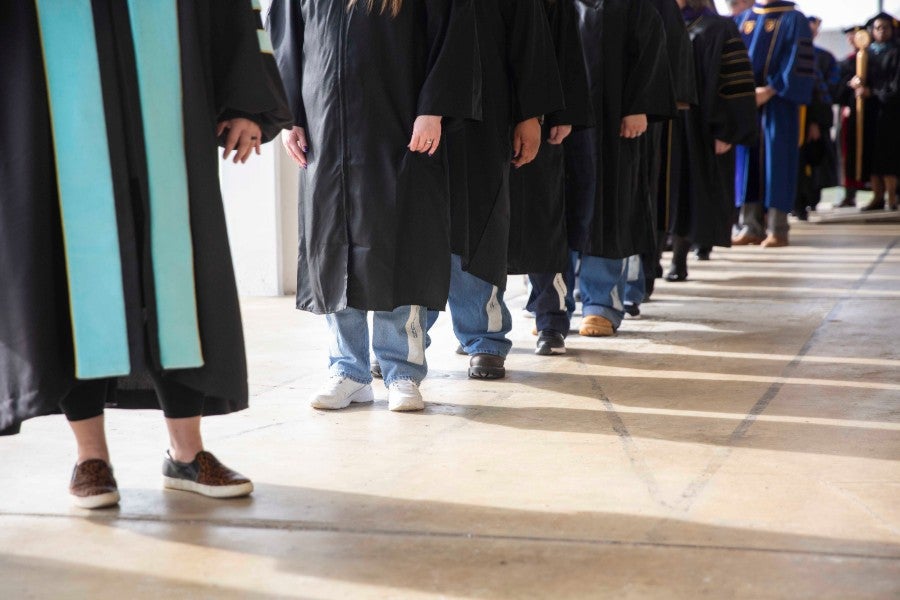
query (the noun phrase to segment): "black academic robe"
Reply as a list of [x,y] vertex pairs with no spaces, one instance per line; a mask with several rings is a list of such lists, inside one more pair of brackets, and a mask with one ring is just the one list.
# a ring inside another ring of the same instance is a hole
[[[670,120],[649,124],[647,135],[642,138],[647,145],[648,175],[648,191],[652,200],[656,202],[656,230],[665,230],[671,201],[677,201],[673,194],[679,187],[677,172],[673,167],[674,162],[680,160],[683,149],[678,138],[670,134],[670,130],[674,125]],[[665,28],[667,55],[677,103],[681,105],[695,106],[698,101],[696,79],[691,42],[681,12],[675,0],[649,0],[660,14]]]
[[849,189],[862,189],[868,184],[868,173],[864,168],[863,180],[857,180],[856,175],[856,103],[853,91],[848,85],[856,74],[857,58],[854,52],[838,62],[839,74],[839,80],[834,98],[841,108],[840,133],[839,143],[841,151],[841,159],[843,174],[843,185]]
[[507,275],[507,251],[510,233],[510,163],[512,156],[512,131],[517,123],[562,109],[564,104],[553,44],[541,0],[479,0],[475,2],[483,80],[483,121],[466,123],[462,129],[448,134],[446,141],[450,159],[452,206],[453,253],[461,255],[464,270],[500,288],[505,288]]
[[[872,175],[900,175],[900,154],[896,150],[896,144],[900,136],[900,44],[891,42],[886,49],[876,52],[871,47],[868,51],[868,68],[865,85],[872,90],[872,95],[864,100],[862,177],[859,187],[867,183]],[[855,179],[856,167],[856,128],[858,123],[854,90],[845,84],[840,100],[841,104],[852,108],[843,143],[846,153],[845,172],[849,179]],[[855,75],[855,61],[848,58],[846,62],[842,61],[842,79],[847,81]]]
[[572,0],[544,0],[563,90],[565,108],[546,115],[542,128],[543,141],[539,153],[533,162],[510,172],[511,216],[508,265],[509,274],[562,272],[568,262],[568,247],[565,214],[564,154],[562,146],[545,143],[553,126],[570,125],[577,131],[594,125],[594,118],[588,86],[577,15]]
[[[204,396],[204,414],[228,413],[248,407],[247,372],[239,309],[218,178],[215,122],[238,115],[257,120],[267,141],[290,121],[284,94],[270,55],[262,54],[258,36],[258,17],[247,0],[182,0],[177,6],[182,69],[184,154],[187,168],[195,291],[204,364],[201,368],[163,370],[158,352],[156,308],[153,295],[154,283],[147,234],[148,195],[143,133],[127,4],[116,0],[94,0],[93,14],[118,226],[131,376],[119,378],[117,402],[123,406],[157,406],[146,376],[150,372]],[[58,411],[59,402],[77,385],[66,261],[64,250],[47,87],[35,2],[5,2],[0,5],[0,80],[11,82],[0,95],[0,127],[15,143],[15,151],[0,154],[0,428],[14,433],[22,420]],[[84,155],[70,158],[91,161],[92,140],[83,140]]]
[[367,10],[365,1],[348,10],[345,2],[334,0],[274,0],[266,22],[297,126],[307,129],[309,167],[300,173],[297,308],[318,313],[331,313],[348,308],[387,311],[409,304],[442,311],[448,297],[450,264],[448,179],[446,138],[433,157],[407,150],[417,115],[444,116],[445,139],[448,119],[480,118],[481,105],[479,61],[472,0],[406,0],[397,16]]
[[621,258],[652,251],[652,210],[645,184],[647,175],[642,155],[643,140],[622,138],[619,134],[622,117],[629,115],[646,114],[650,122],[673,118],[677,113],[673,82],[666,54],[666,37],[660,15],[647,0],[576,0],[594,113],[598,118],[597,128],[574,133],[565,143],[567,214],[569,241],[573,249],[591,255],[609,258]]
[[670,231],[675,235],[689,238],[699,247],[730,246],[734,201],[734,151],[719,155],[715,155],[715,139],[734,145],[750,143],[758,137],[757,113],[754,82],[748,54],[734,21],[708,12],[693,18],[688,25],[693,47],[693,56],[698,82],[699,105],[675,122],[675,133],[685,149],[680,162],[674,166],[678,169],[681,190],[672,206]]

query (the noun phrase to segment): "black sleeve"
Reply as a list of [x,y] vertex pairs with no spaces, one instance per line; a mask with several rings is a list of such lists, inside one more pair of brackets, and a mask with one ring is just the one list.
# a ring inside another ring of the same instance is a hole
[[283,82],[288,104],[294,125],[305,128],[308,124],[302,98],[302,55],[304,27],[297,0],[273,0],[264,23],[272,44],[275,61]]
[[752,144],[758,137],[758,130],[755,82],[747,49],[742,40],[735,24],[729,20],[723,20],[724,25],[718,33],[718,40],[709,47],[717,53],[709,58],[710,68],[715,69],[715,91],[712,95],[714,107],[707,115],[712,133],[715,138],[731,144]]
[[592,127],[595,123],[595,117],[591,100],[583,51],[578,24],[578,17],[571,0],[554,0],[548,8],[548,17],[556,51],[557,64],[561,79],[565,108],[546,115],[549,126],[570,125],[576,128]]
[[507,63],[510,68],[514,93],[514,120],[519,122],[559,110],[564,107],[563,94],[552,40],[545,11],[541,4],[543,0],[503,0],[503,12],[507,30]]
[[697,105],[698,101],[697,89],[691,41],[681,11],[678,6],[676,0],[651,0],[654,6],[662,19],[665,31],[667,54],[677,102],[692,105]]
[[677,114],[675,95],[669,64],[666,54],[666,39],[662,20],[658,12],[649,4],[648,0],[629,0],[626,39],[626,58],[629,69],[626,75],[623,95],[622,116],[646,114],[650,121],[673,119]]
[[482,75],[473,2],[478,0],[424,0],[427,11],[427,36],[429,47],[429,70],[419,96],[418,115],[435,115],[459,119],[482,119]]
[[214,94],[218,121],[240,116],[254,120],[260,125],[264,142],[272,139],[282,129],[291,125],[291,119],[283,86],[274,62],[268,37],[262,29],[260,16],[247,0],[216,0],[210,3],[210,56],[213,73]]

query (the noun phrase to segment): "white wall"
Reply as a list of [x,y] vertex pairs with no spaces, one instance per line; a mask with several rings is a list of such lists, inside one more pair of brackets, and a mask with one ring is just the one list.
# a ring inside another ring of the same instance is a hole
[[286,158],[278,141],[263,146],[261,156],[254,155],[243,166],[220,160],[220,176],[227,224],[239,294],[249,296],[275,296],[293,292],[295,288],[295,276],[297,227],[296,206],[297,172]]

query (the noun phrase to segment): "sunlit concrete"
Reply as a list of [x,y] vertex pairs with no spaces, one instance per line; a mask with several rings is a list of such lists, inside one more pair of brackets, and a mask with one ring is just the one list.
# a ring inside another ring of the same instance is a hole
[[535,357],[531,322],[521,314],[525,290],[520,276],[509,279],[515,342],[506,382],[468,381],[445,315],[439,320],[428,356],[433,372],[424,386],[428,408],[421,414],[390,414],[380,386],[377,403],[330,414],[309,409],[305,400],[325,375],[326,341],[324,319],[293,311],[290,298],[244,299],[244,313],[251,370],[252,408],[241,414],[210,419],[205,426],[207,445],[230,465],[254,477],[258,489],[250,499],[218,502],[159,488],[159,469],[165,445],[164,425],[156,412],[109,412],[111,446],[123,501],[118,509],[89,513],[70,508],[65,492],[74,447],[62,417],[49,417],[25,423],[22,435],[0,441],[0,598],[699,598],[900,598],[900,223],[794,226],[791,248],[715,250],[709,263],[690,262],[690,282],[660,285],[642,320],[627,320],[615,339],[587,339],[571,335],[567,357]]

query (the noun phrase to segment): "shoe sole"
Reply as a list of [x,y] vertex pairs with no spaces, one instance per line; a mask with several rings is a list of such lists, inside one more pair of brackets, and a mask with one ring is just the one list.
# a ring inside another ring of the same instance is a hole
[[223,486],[213,486],[197,483],[192,481],[164,476],[164,488],[174,490],[190,492],[208,497],[221,499],[242,497],[251,494],[254,488],[252,482]]
[[424,410],[426,404],[421,400],[412,400],[390,405],[389,403],[389,410],[393,412],[411,412]]
[[349,406],[353,403],[368,403],[374,401],[374,394],[370,385],[368,385],[363,388],[346,397],[343,403],[339,404],[332,404],[314,399],[310,402],[310,406],[315,409],[324,410],[337,410],[345,408]]
[[610,329],[588,328],[581,328],[579,331],[579,335],[586,337],[611,337],[615,336],[615,331]]
[[118,504],[120,500],[120,493],[117,491],[85,497],[71,495],[73,505],[79,508],[86,509],[96,509],[112,507]]
[[479,379],[492,380],[504,378],[506,373],[505,368],[475,367],[470,367],[468,371],[468,377],[472,379]]
[[562,355],[566,353],[566,347],[558,348],[546,346],[538,346],[535,351],[535,354],[545,356]]

